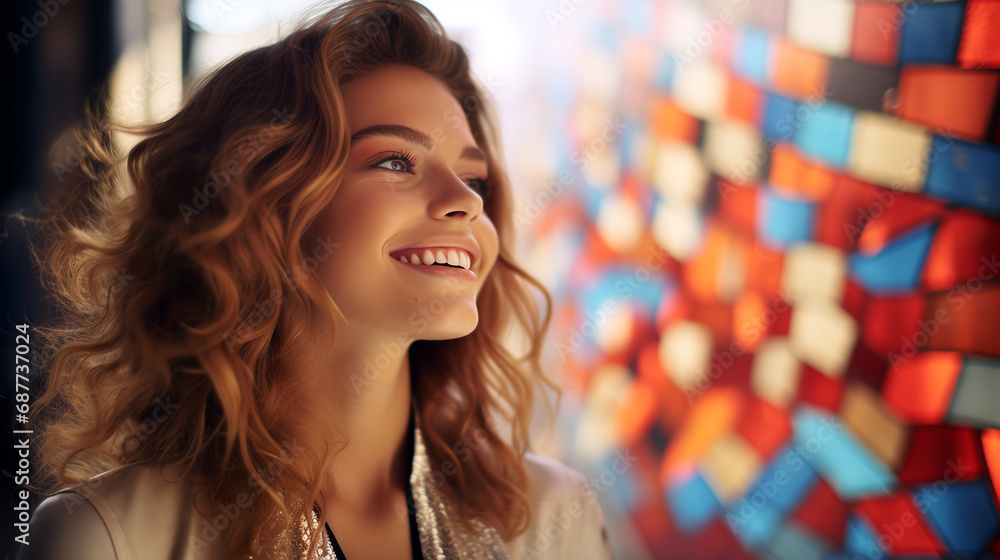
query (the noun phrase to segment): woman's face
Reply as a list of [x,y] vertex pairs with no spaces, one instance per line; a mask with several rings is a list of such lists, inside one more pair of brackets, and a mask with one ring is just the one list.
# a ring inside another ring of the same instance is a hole
[[318,270],[330,294],[348,320],[352,332],[405,340],[457,338],[471,333],[478,323],[477,294],[495,263],[498,252],[498,233],[484,210],[482,191],[490,169],[471,132],[461,106],[441,81],[420,69],[390,64],[348,83],[343,89],[352,141],[344,177],[331,204],[321,213],[316,224],[320,239],[337,244],[328,258],[322,261]]

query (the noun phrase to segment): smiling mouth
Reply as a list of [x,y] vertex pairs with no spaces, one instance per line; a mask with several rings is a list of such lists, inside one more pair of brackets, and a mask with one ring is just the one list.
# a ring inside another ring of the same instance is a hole
[[476,280],[477,276],[475,272],[463,266],[455,265],[445,262],[436,262],[429,264],[425,264],[418,259],[415,263],[403,257],[399,258],[393,258],[398,264],[412,268],[425,274],[441,277],[450,277],[474,281]]
[[402,263],[423,266],[439,266],[467,270],[472,269],[472,256],[463,249],[450,248],[426,248],[406,249],[396,252],[391,256]]

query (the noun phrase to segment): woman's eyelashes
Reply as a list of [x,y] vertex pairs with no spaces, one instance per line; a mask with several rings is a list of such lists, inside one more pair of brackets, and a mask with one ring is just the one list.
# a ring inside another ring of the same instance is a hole
[[486,198],[491,192],[491,187],[488,180],[489,179],[481,178],[468,179],[467,184],[477,192],[482,198]]
[[[389,154],[376,156],[376,161],[369,167],[386,169],[392,171],[406,173],[412,173],[414,168],[418,162],[415,156],[406,152],[397,151]],[[388,167],[383,165],[389,163]]]
[[[401,151],[395,151],[388,154],[380,154],[375,157],[373,162],[367,165],[371,168],[376,169],[382,169],[398,173],[415,174],[414,169],[419,163],[417,157],[410,153]],[[474,177],[466,180],[466,184],[475,191],[482,197],[486,197],[491,192],[491,188],[487,178]]]

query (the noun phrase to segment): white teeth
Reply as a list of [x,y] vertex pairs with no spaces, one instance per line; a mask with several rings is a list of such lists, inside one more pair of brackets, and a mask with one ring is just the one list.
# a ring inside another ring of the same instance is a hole
[[430,249],[424,249],[422,255],[415,252],[408,258],[404,255],[399,256],[399,260],[406,263],[429,265],[440,264],[446,264],[463,268],[467,270],[471,269],[471,256],[465,250],[449,249],[438,249],[434,250]]

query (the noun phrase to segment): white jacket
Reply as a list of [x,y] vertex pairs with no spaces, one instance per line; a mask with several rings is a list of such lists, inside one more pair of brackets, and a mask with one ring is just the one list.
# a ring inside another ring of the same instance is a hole
[[[116,468],[72,488],[65,489],[44,500],[34,512],[30,523],[29,546],[22,546],[16,560],[230,560],[213,545],[212,521],[224,531],[226,522],[239,522],[238,506],[227,514],[235,520],[217,516],[210,520],[192,511],[193,491],[189,484],[165,478],[158,465],[144,464]],[[510,558],[517,560],[608,560],[613,557],[601,510],[582,475],[558,461],[528,453],[524,459],[530,482],[528,494],[532,508],[532,522],[528,530],[510,542],[503,542],[494,528],[484,526],[478,535],[466,534],[454,520],[453,510],[434,485],[420,429],[414,425],[413,463],[410,480],[423,553],[426,560],[461,558],[476,559]]]

